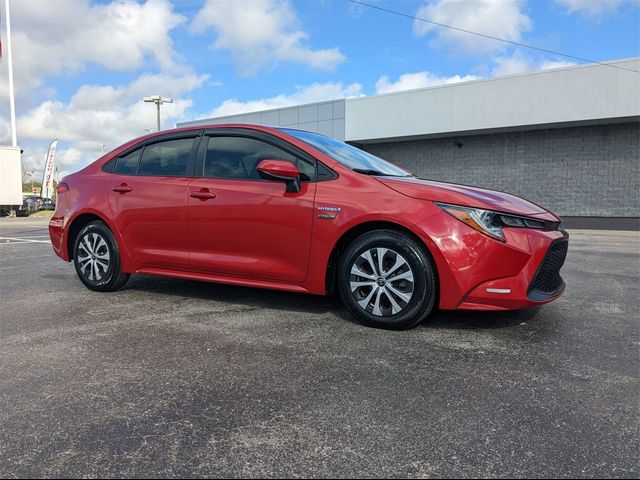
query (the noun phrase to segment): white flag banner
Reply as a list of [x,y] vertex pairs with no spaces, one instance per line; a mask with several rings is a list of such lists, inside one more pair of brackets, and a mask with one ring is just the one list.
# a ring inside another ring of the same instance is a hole
[[50,145],[46,159],[45,164],[42,183],[41,197],[45,199],[51,199],[53,191],[54,169],[54,159],[56,151],[57,145],[57,139],[55,139]]

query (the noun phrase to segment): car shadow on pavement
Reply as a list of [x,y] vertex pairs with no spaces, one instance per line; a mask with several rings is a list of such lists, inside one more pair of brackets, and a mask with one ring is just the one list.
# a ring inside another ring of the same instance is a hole
[[[271,290],[178,279],[136,275],[131,278],[123,290],[152,292],[161,295],[170,295],[203,300],[207,300],[251,307],[316,314],[330,313],[343,320],[354,323],[356,321],[342,304],[337,296],[320,296]],[[513,311],[434,311],[418,328],[466,330],[471,329],[494,329],[514,327],[534,319],[541,312],[541,307]]]
[[151,292],[162,295],[170,295],[203,300],[207,300],[229,304],[260,308],[295,311],[310,313],[322,313],[338,310],[341,306],[337,297],[327,296],[326,297],[307,294],[222,284],[196,281],[139,275],[134,275],[122,290],[133,290]]
[[436,311],[425,320],[420,326],[422,328],[441,328],[461,330],[470,329],[494,329],[514,327],[530,321],[534,321],[541,312],[542,307],[534,307],[527,309],[508,311]]

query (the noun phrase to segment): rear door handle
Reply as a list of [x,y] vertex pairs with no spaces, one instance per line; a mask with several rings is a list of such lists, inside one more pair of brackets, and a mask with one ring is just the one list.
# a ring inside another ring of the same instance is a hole
[[193,198],[197,198],[203,200],[211,199],[216,198],[216,194],[205,189],[201,189],[203,190],[191,192],[190,196]]
[[112,191],[122,193],[126,193],[132,191],[132,188],[125,184],[120,184],[122,185],[114,187],[113,186]]

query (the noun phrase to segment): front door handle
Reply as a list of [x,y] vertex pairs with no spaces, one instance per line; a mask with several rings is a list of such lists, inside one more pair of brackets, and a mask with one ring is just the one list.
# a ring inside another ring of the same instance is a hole
[[127,185],[123,183],[119,186],[114,187],[113,186],[112,191],[122,193],[126,193],[132,191],[132,188]]
[[216,194],[205,189],[201,189],[203,190],[191,192],[190,196],[193,198],[197,198],[203,200],[211,199],[216,198]]

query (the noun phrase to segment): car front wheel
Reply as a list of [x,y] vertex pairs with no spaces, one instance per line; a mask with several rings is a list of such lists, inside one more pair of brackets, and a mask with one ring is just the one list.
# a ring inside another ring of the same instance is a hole
[[122,287],[127,281],[130,275],[122,271],[118,246],[112,233],[106,225],[98,220],[84,226],[76,238],[74,246],[74,263],[77,274],[84,285],[91,290],[103,292],[114,291]]
[[340,296],[347,307],[359,322],[372,327],[398,330],[411,328],[419,323],[430,313],[435,304],[437,289],[435,268],[431,259],[424,246],[407,234],[392,230],[376,230],[362,235],[353,241],[342,254],[339,265],[338,278]]

